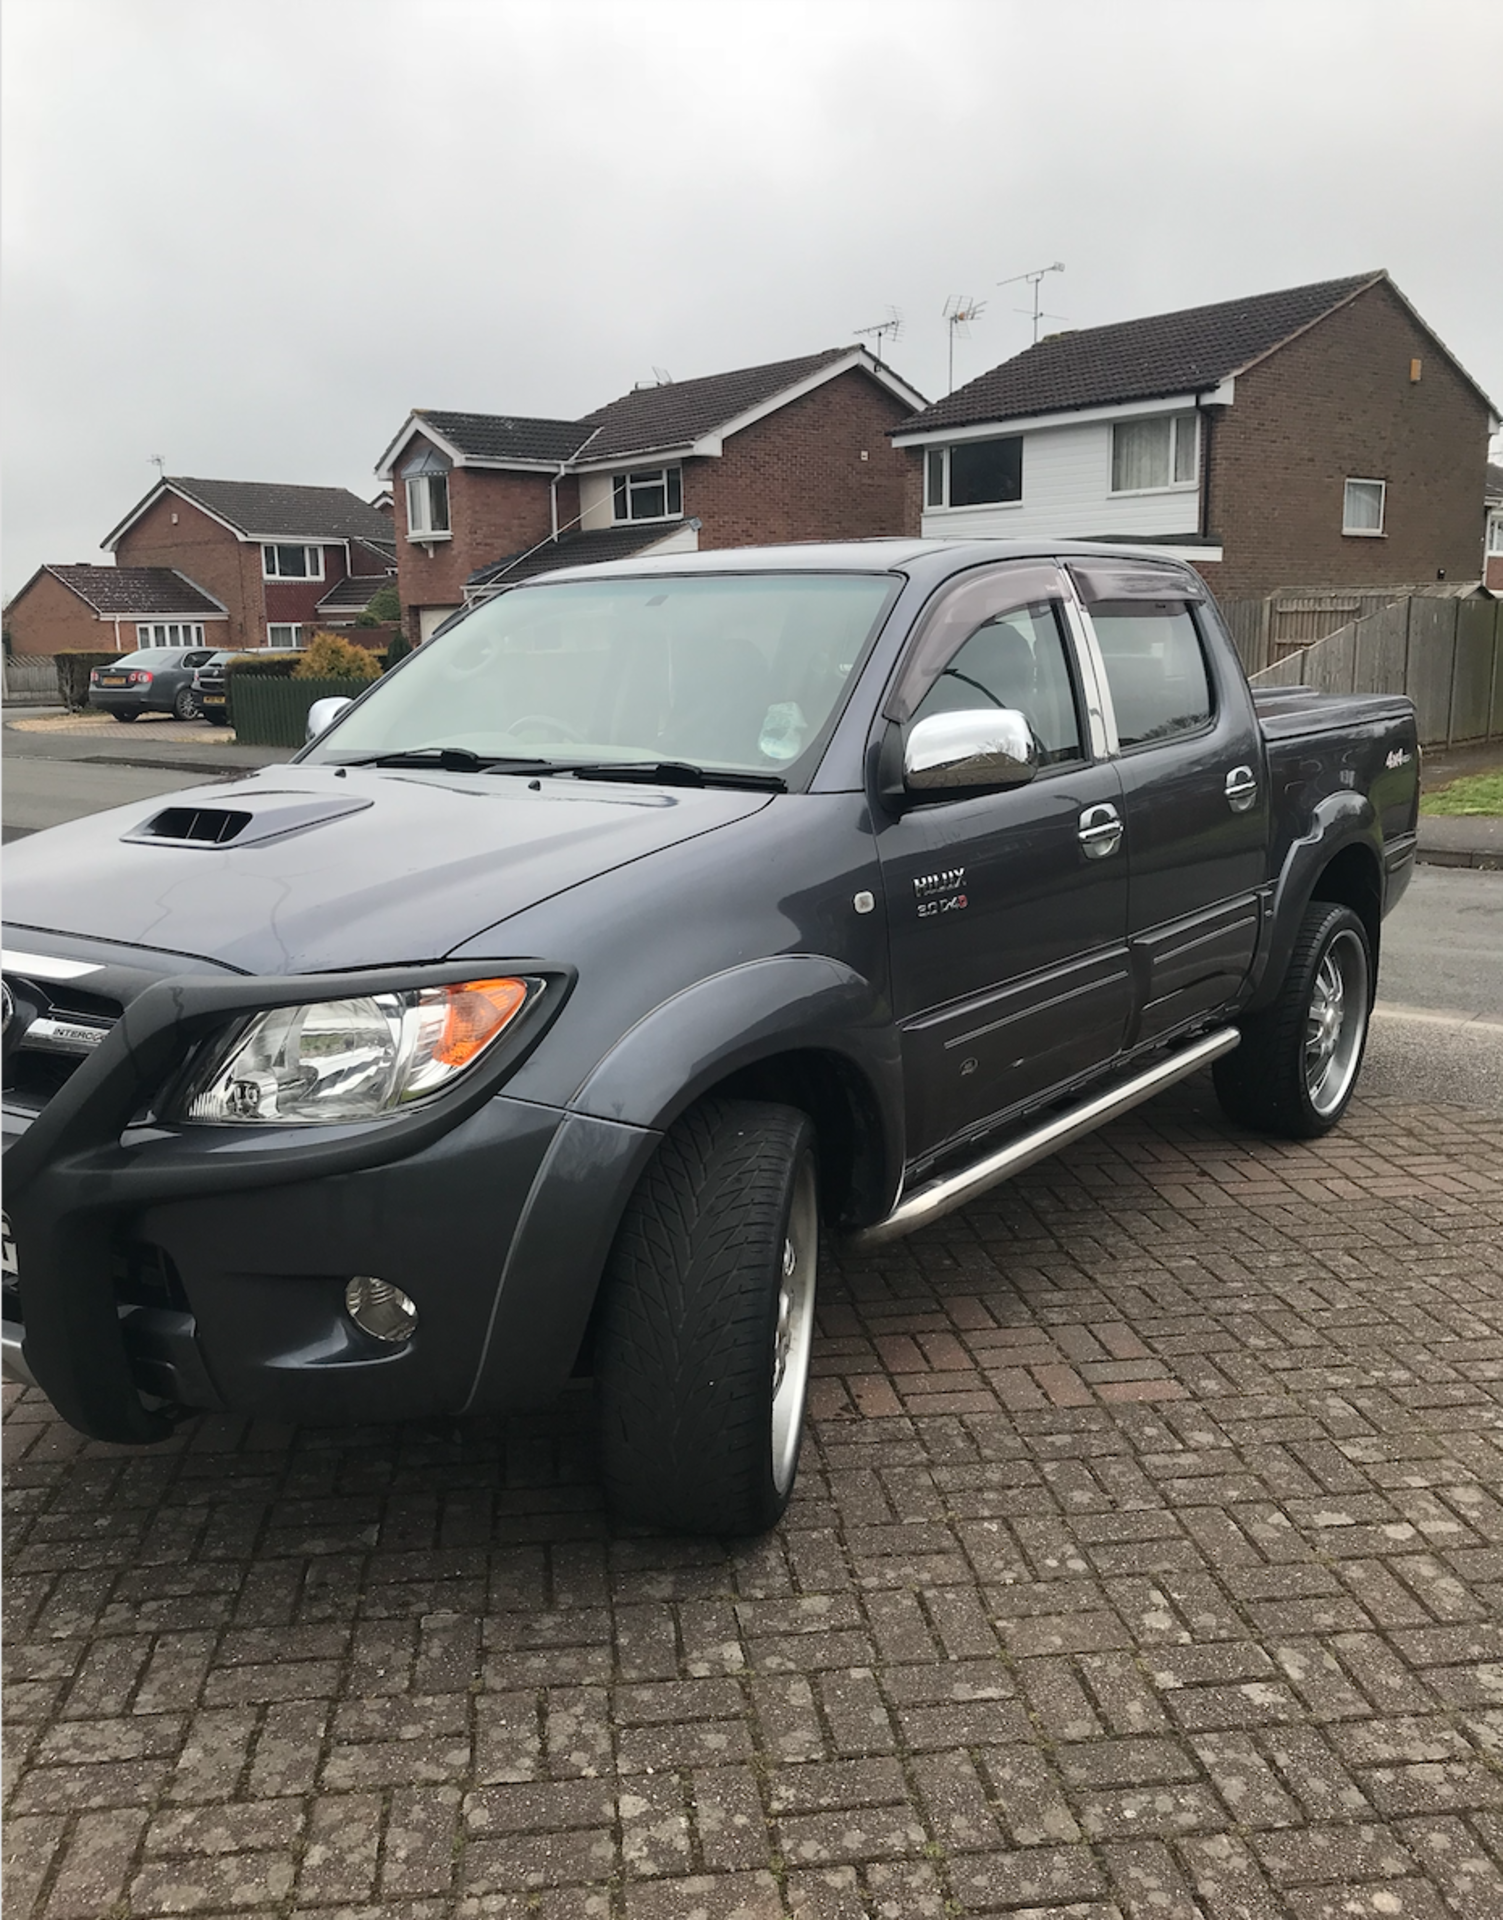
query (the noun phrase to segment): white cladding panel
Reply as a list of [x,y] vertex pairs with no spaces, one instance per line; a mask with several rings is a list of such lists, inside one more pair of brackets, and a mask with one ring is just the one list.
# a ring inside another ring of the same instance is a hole
[[613,478],[610,474],[589,474],[581,476],[579,481],[581,514],[580,523],[581,530],[588,531],[607,529],[614,525]]
[[1111,422],[1092,422],[1024,433],[1022,502],[951,509],[924,508],[921,531],[925,537],[998,539],[1183,535],[1197,529],[1199,514],[1198,489],[1194,486],[1130,495],[1110,494],[1112,434]]

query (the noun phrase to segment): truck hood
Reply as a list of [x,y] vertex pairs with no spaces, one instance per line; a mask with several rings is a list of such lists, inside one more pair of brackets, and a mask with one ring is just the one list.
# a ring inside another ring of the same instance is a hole
[[6,924],[185,954],[254,973],[312,972],[435,960],[525,908],[691,838],[719,829],[765,808],[772,795],[732,790],[663,788],[559,777],[531,781],[512,775],[284,766],[111,810],[30,837],[6,849]]

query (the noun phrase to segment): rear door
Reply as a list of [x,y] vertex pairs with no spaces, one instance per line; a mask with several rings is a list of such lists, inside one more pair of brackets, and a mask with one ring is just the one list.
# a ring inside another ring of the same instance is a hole
[[1245,977],[1256,950],[1267,861],[1269,806],[1261,739],[1245,683],[1220,666],[1210,623],[1217,617],[1197,579],[1186,570],[1150,561],[1107,559],[1069,564],[1086,608],[1119,759],[1129,875],[1128,929],[1138,1012],[1130,1043],[1151,1042],[1232,999]]
[[921,1160],[1112,1059],[1122,1043],[1130,1012],[1126,864],[1121,843],[1120,788],[1115,767],[1092,746],[1100,742],[1099,699],[1074,650],[1065,578],[1054,564],[1030,561],[977,570],[942,594],[921,625],[883,714],[901,732],[929,713],[1007,707],[1026,713],[1042,746],[1043,763],[1033,783],[1009,791],[911,801],[879,828],[896,1013],[902,1035],[910,1159]]

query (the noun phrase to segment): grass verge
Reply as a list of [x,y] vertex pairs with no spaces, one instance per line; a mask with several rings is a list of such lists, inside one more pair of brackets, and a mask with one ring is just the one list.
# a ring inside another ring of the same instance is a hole
[[1503,768],[1455,779],[1443,787],[1422,796],[1420,809],[1421,815],[1503,817]]

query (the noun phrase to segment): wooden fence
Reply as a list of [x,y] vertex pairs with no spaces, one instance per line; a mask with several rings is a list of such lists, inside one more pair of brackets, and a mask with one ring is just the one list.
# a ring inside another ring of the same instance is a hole
[[1307,647],[1345,626],[1385,607],[1401,596],[1396,589],[1365,592],[1356,590],[1288,591],[1262,598],[1226,602],[1221,609],[1247,673],[1255,674],[1291,653]]
[[1345,625],[1311,645],[1249,675],[1254,686],[1306,685],[1334,693],[1404,693],[1415,701],[1420,741],[1428,746],[1503,739],[1503,601],[1413,595],[1396,601]]
[[56,662],[52,654],[25,654],[17,653],[4,658],[4,699],[6,704],[31,705],[56,705],[61,703]]
[[297,679],[248,674],[232,674],[228,705],[237,743],[281,747],[300,747],[305,744],[308,712],[314,701],[330,697],[355,698],[370,683],[348,679]]

